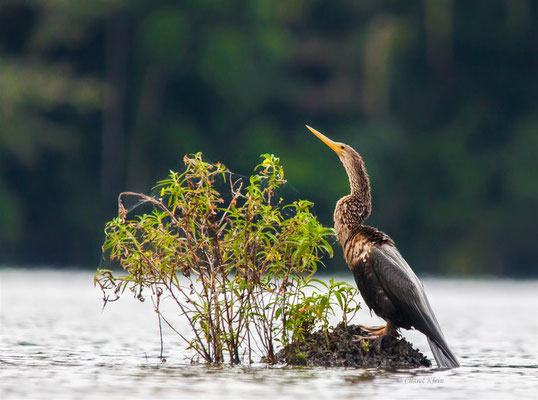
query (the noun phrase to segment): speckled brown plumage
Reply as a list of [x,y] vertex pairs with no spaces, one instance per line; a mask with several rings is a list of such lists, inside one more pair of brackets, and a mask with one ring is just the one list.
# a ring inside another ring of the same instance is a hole
[[337,153],[348,175],[351,193],[338,201],[334,213],[335,229],[342,247],[345,260],[353,274],[359,290],[367,306],[391,326],[408,329],[415,328],[426,335],[438,366],[443,367],[458,367],[459,363],[449,348],[426,296],[423,285],[396,248],[395,244],[389,236],[375,228],[363,225],[364,220],[370,215],[372,209],[370,183],[362,157],[351,147],[342,143],[334,142],[312,128],[307,127],[319,138]]

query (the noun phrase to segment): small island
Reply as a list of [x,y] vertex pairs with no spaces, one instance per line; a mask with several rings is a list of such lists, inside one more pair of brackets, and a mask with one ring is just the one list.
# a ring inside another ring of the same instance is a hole
[[410,343],[404,339],[391,336],[383,336],[372,339],[356,339],[362,336],[366,336],[368,333],[355,324],[346,326],[342,322],[332,331],[326,333],[322,330],[306,335],[304,342],[289,344],[276,354],[277,361],[291,365],[334,367],[401,368],[431,367],[431,362],[421,353],[412,347]]

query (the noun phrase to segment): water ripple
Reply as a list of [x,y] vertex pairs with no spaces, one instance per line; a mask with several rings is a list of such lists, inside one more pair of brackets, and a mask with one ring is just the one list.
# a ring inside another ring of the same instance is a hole
[[[538,391],[538,338],[537,281],[494,281],[425,280],[425,287],[453,351],[458,355],[463,367],[453,370],[425,369],[403,370],[375,369],[343,369],[270,366],[261,364],[250,366],[210,366],[189,363],[192,356],[172,332],[164,331],[166,363],[159,360],[160,346],[156,317],[149,304],[129,299],[112,304],[102,312],[99,293],[92,286],[91,272],[0,270],[0,398],[5,399],[30,399],[71,398],[84,399],[119,398],[142,399],[150,398],[217,399],[257,398],[294,399],[323,399],[386,398],[477,399],[536,398]],[[425,338],[418,332],[406,332],[405,336],[423,352],[431,357]],[[362,323],[378,322],[365,311],[357,317]]]

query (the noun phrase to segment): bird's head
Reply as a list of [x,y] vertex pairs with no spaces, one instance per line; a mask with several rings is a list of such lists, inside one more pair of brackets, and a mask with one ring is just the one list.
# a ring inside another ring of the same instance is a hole
[[368,176],[361,155],[350,146],[343,143],[333,141],[315,129],[307,125],[306,126],[309,130],[335,152],[340,159],[348,175],[352,194],[360,196],[363,200],[363,202],[369,203],[371,201],[370,196],[370,189]]
[[350,146],[340,142],[336,142],[330,139],[315,129],[307,125],[305,126],[324,143],[334,151],[338,156],[346,169],[347,171],[349,167],[351,170],[358,165],[356,164],[362,164],[362,159],[358,153]]

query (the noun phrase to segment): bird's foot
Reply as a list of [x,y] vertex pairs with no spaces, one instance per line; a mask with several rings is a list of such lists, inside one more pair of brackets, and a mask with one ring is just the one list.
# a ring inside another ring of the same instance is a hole
[[360,325],[357,326],[368,333],[365,335],[355,335],[352,340],[355,341],[368,340],[372,340],[377,338],[381,336],[394,336],[398,337],[399,335],[396,327],[389,322],[386,326],[368,327]]
[[357,335],[353,336],[352,341],[357,342],[358,342],[362,340],[372,340],[377,338],[385,334],[386,332],[386,328],[385,326],[375,327],[366,327],[359,325],[359,326],[362,330],[366,331],[366,335]]
[[386,325],[384,326],[376,326],[370,327],[361,325],[357,325],[358,327],[364,331],[368,332],[368,334],[380,334],[378,333],[386,329]]

